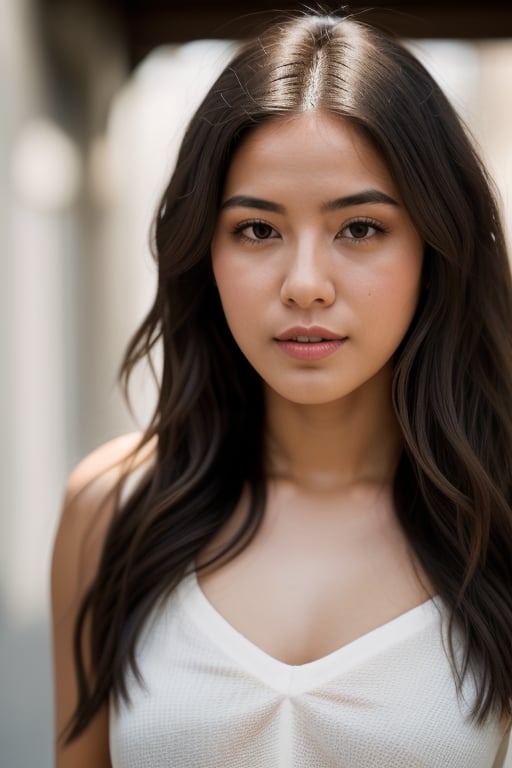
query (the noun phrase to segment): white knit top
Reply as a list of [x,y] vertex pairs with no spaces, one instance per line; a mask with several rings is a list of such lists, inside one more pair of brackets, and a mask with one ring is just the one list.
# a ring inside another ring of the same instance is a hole
[[110,748],[113,768],[495,768],[505,765],[506,736],[502,725],[493,721],[480,728],[466,720],[473,687],[467,682],[464,691],[466,702],[458,701],[450,665],[442,646],[443,606],[438,599],[430,600],[317,661],[294,667],[272,658],[235,630],[211,605],[200,588],[194,573],[186,577],[168,600],[155,610],[139,643],[137,656],[145,687],[129,677],[130,704],[110,705]]

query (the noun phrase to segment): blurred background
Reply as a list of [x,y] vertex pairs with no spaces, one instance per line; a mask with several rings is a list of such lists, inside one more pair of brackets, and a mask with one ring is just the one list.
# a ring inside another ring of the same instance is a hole
[[[166,2],[134,0],[0,0],[0,341],[1,357],[0,396],[2,438],[0,447],[0,768],[50,768],[53,764],[53,727],[48,587],[50,554],[67,475],[83,456],[104,441],[144,423],[152,408],[154,394],[141,374],[134,391],[135,419],[129,415],[116,386],[116,376],[124,346],[150,304],[156,278],[148,244],[152,215],[175,156],[188,117],[241,38],[251,33],[272,7],[295,8],[297,3],[233,2]],[[445,2],[373,2],[372,19],[401,34],[439,81],[472,131],[500,190],[510,243],[512,237],[512,11],[497,3]],[[349,7],[356,11],[365,4],[354,2]]]

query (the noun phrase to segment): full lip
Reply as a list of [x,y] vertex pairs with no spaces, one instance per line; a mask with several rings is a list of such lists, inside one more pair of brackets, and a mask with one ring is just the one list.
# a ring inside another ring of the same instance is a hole
[[320,338],[323,340],[336,340],[341,341],[346,339],[347,335],[340,334],[319,326],[311,326],[307,327],[303,326],[295,326],[286,330],[275,338],[276,341],[291,341],[297,337]]

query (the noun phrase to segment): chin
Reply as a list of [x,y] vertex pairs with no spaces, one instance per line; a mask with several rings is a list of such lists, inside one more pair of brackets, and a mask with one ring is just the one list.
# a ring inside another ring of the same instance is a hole
[[320,406],[341,401],[352,392],[336,392],[328,391],[323,387],[311,385],[299,388],[297,387],[283,387],[275,388],[267,384],[266,387],[267,391],[270,396],[276,396],[281,399],[297,405],[312,406]]

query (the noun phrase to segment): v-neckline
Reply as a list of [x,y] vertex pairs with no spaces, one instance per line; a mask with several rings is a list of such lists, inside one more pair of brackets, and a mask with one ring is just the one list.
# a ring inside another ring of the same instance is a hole
[[262,683],[283,694],[292,695],[308,691],[342,674],[380,652],[422,630],[440,619],[442,602],[439,597],[433,597],[353,640],[324,656],[301,665],[290,665],[272,656],[255,644],[233,626],[214,606],[207,598],[198,581],[196,573],[192,571],[179,586],[179,598],[187,614],[202,632],[229,657]]

